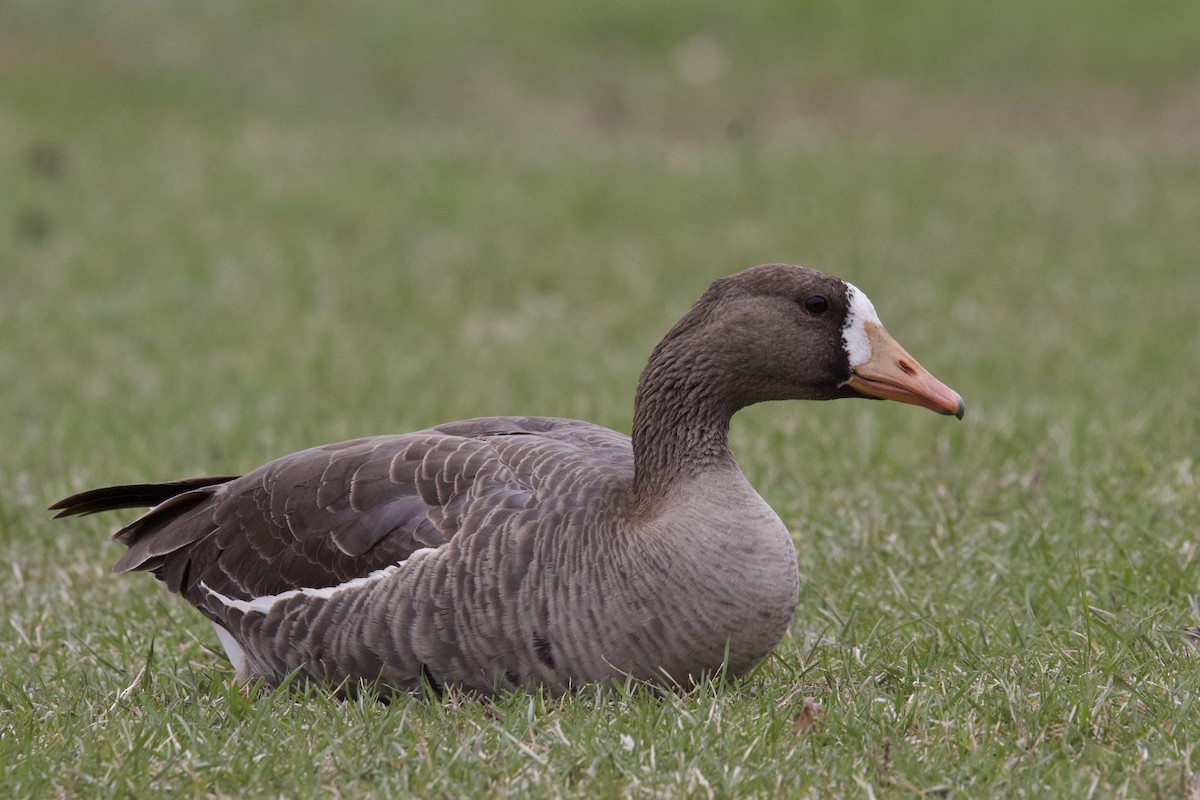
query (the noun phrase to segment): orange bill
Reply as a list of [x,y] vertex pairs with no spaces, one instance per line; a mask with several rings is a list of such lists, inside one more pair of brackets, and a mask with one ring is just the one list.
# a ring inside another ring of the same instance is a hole
[[868,321],[864,326],[871,351],[868,361],[851,368],[851,378],[846,384],[866,397],[893,400],[916,405],[944,414],[963,418],[965,407],[962,398],[927,371],[896,342],[881,325]]

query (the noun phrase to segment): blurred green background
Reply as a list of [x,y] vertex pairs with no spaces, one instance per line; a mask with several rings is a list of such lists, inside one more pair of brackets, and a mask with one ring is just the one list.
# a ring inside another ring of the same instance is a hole
[[[1190,774],[1186,704],[1167,692],[1138,719],[1049,713],[1019,663],[1049,663],[1092,624],[1088,603],[1108,611],[1112,641],[1145,644],[1116,684],[1087,657],[1051,687],[1160,684],[1195,667],[1169,660],[1196,611],[1196,456],[1200,433],[1200,4],[1188,1],[838,2],[260,2],[0,2],[0,544],[15,576],[2,591],[9,694],[43,698],[8,720],[50,719],[39,760],[17,742],[27,787],[87,787],[79,774],[54,782],[72,701],[106,708],[157,636],[159,656],[220,671],[204,621],[144,579],[107,576],[119,548],[103,539],[113,520],[51,524],[43,507],[66,493],[97,485],[246,470],[287,451],[351,436],[408,430],[462,417],[511,413],[582,417],[628,431],[634,383],[651,347],[712,279],[761,262],[788,261],[834,271],[868,292],[894,336],[968,402],[964,424],[887,403],[755,407],[734,420],[734,447],[746,472],[796,533],[805,585],[786,663],[844,664],[849,678],[875,687],[873,664],[897,664],[912,642],[876,636],[922,618],[950,660],[944,674],[967,674],[952,652],[958,624],[987,632],[981,656],[1014,665],[1006,721],[974,746],[926,732],[934,758],[911,757],[906,782],[937,786],[939,768],[1020,788],[1143,790]],[[828,742],[847,763],[797,761],[786,774],[802,788],[814,762],[848,788],[856,774],[902,794],[904,782],[875,781],[860,755],[914,734],[887,721],[846,740],[829,725]],[[1063,743],[1059,761],[1022,761],[1020,740]],[[1098,747],[1076,764],[1071,727]],[[947,719],[986,713],[978,699],[966,710],[948,702]],[[122,785],[180,789],[162,776]],[[978,697],[950,680],[947,698]],[[838,695],[819,697],[834,718]],[[867,705],[844,718],[872,719]]]
[[[900,340],[967,396],[974,415],[1076,403],[1098,406],[1197,393],[1198,179],[1200,7],[1167,2],[1133,13],[1125,3],[665,3],[315,4],[6,2],[0,43],[3,194],[2,361],[10,465],[80,435],[101,448],[166,436],[140,474],[174,451],[191,470],[210,467],[199,440],[220,448],[255,434],[283,447],[340,427],[347,433],[419,425],[461,415],[520,411],[588,415],[619,425],[644,353],[711,278],[774,259],[826,268],[866,288]],[[558,384],[567,400],[547,396],[543,383]]]

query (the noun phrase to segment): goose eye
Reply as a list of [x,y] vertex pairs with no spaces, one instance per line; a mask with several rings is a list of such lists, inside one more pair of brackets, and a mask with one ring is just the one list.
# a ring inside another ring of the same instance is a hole
[[804,306],[807,311],[812,314],[820,314],[825,312],[828,308],[828,303],[825,297],[820,295],[815,295],[807,298],[804,302]]

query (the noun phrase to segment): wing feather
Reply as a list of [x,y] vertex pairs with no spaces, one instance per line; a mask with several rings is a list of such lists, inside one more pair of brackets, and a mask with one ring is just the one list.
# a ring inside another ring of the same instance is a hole
[[[121,491],[112,502],[169,497],[115,535],[130,547],[115,570],[149,570],[204,611],[201,584],[230,598],[249,599],[296,589],[333,587],[407,559],[415,550],[445,545],[460,536],[471,536],[477,552],[487,548],[486,538],[500,529],[538,531],[537,517],[546,513],[570,515],[573,502],[585,502],[588,493],[571,490],[600,481],[631,481],[632,461],[629,438],[589,423],[548,418],[486,418],[453,423],[413,434],[371,437],[310,449],[286,456],[236,479],[196,479],[178,485],[187,490],[172,496],[150,484]],[[94,492],[80,495],[79,510],[100,510]],[[528,517],[528,525],[500,525],[505,518]],[[532,532],[523,543],[532,560],[535,546]]]

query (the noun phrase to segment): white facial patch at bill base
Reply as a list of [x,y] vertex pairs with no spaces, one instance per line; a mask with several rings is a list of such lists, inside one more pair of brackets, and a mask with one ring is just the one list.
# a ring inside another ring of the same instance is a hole
[[848,356],[849,364],[852,369],[865,363],[871,358],[871,347],[865,325],[871,323],[882,326],[872,303],[866,295],[848,282],[845,282],[848,301],[848,311],[845,324],[842,331],[845,350]]

